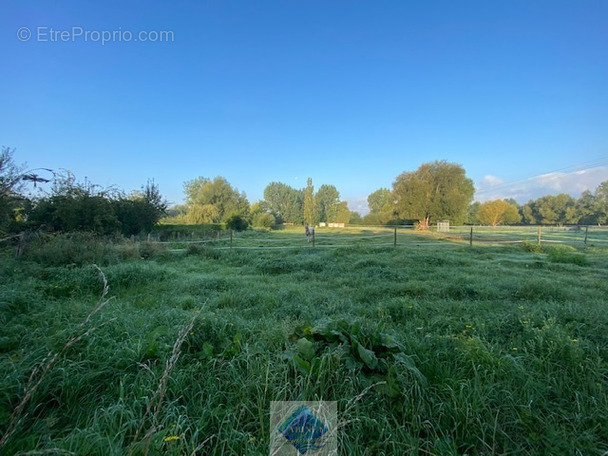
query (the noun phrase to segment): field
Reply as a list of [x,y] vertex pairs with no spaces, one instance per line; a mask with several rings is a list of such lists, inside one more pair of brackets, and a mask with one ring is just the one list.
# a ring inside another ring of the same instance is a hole
[[422,236],[406,231],[397,233],[397,248],[392,230],[318,232],[313,248],[296,229],[267,233],[250,232],[202,239],[175,238],[166,243],[101,242],[89,236],[58,237],[33,245],[16,261],[9,250],[3,251],[0,270],[0,454],[85,454],[89,455],[166,454],[268,455],[270,400],[329,400],[339,402],[339,454],[360,455],[568,454],[605,455],[608,450],[608,254],[601,232],[585,245],[582,232],[555,234],[573,242],[536,244],[535,230],[520,244],[495,245],[514,236],[495,229],[491,243],[475,239],[471,248],[466,230]]

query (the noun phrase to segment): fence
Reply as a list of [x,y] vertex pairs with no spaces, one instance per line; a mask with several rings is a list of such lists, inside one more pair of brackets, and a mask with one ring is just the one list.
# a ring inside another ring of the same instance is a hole
[[151,237],[150,241],[168,245],[171,250],[184,250],[190,245],[199,245],[217,249],[268,249],[315,248],[331,248],[365,246],[371,247],[406,246],[418,247],[431,246],[496,245],[511,245],[525,242],[539,244],[564,244],[582,248],[587,247],[608,248],[608,227],[584,226],[551,227],[529,226],[505,227],[470,226],[450,226],[448,231],[438,231],[436,227],[426,231],[417,231],[411,226],[370,227],[366,226],[353,226],[344,228],[318,227],[312,239],[307,239],[303,228],[296,227],[292,229],[266,232],[247,231],[243,232],[234,232],[230,230],[219,230],[196,236],[185,234],[178,239],[163,241]]

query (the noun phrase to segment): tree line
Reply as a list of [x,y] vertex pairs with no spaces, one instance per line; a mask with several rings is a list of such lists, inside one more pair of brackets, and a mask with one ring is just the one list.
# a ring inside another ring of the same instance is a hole
[[211,178],[199,177],[184,184],[186,203],[169,211],[170,216],[168,220],[178,223],[205,224],[212,223],[226,223],[233,226],[236,221],[258,227],[269,228],[278,224],[315,225],[323,221],[348,223],[359,215],[349,210],[346,201],[341,201],[339,192],[334,185],[323,184],[315,191],[312,179],[308,178],[306,187],[297,189],[280,182],[272,182],[266,186],[263,193],[264,199],[253,204],[249,203],[245,194],[234,187],[222,176]]
[[[4,147],[0,153],[0,234],[39,228],[58,232],[90,231],[100,234],[121,233],[128,236],[150,231],[163,217],[166,223],[220,224],[239,231],[248,227],[271,228],[277,224],[316,225],[320,222],[330,222],[371,225],[414,224],[420,229],[426,229],[441,220],[449,220],[452,225],[471,224],[493,225],[536,224],[554,225],[573,224],[608,224],[608,181],[602,183],[594,192],[585,191],[578,200],[566,194],[544,196],[522,205],[511,199],[473,203],[474,186],[461,165],[442,161],[422,164],[416,171],[400,173],[390,188],[380,188],[367,197],[370,212],[364,217],[350,210],[335,186],[324,184],[315,189],[311,177],[304,188],[294,188],[282,182],[272,182],[265,187],[262,200],[251,204],[245,195],[221,176],[213,178],[199,177],[184,183],[185,204],[169,208],[154,181],[148,181],[140,190],[127,193],[113,189],[103,189],[88,182],[78,183],[72,174],[42,170],[53,174],[52,180],[14,164],[13,151]],[[34,184],[51,182],[49,190],[39,197],[25,196],[24,185],[28,181]]]
[[513,199],[499,199],[483,202],[472,202],[474,190],[472,181],[465,176],[464,170],[460,165],[439,161],[422,165],[416,171],[403,173],[396,178],[392,190],[381,188],[369,195],[367,200],[370,212],[363,220],[363,224],[376,225],[409,222],[417,223],[420,228],[428,228],[430,223],[445,219],[454,225],[488,225],[492,226],[525,224],[530,225],[565,225],[569,224],[584,225],[608,223],[608,181],[601,183],[594,192],[587,190],[577,199],[567,194],[547,195],[520,205]]
[[[150,231],[166,212],[167,204],[154,181],[148,181],[140,190],[129,193],[114,189],[105,189],[89,182],[79,183],[73,174],[68,171],[60,172],[44,169],[52,178],[45,178],[33,171],[26,170],[24,166],[17,166],[13,159],[13,150],[5,147],[0,153],[0,235],[8,235],[26,230],[39,229],[54,232],[63,232],[86,231],[102,235],[107,235],[119,233],[128,236]],[[26,196],[24,185],[26,181],[50,183],[50,188],[39,197]]]

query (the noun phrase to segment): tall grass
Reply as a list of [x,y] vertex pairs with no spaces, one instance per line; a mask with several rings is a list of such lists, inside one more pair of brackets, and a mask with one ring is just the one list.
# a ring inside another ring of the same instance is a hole
[[[608,257],[600,251],[529,252],[519,247],[392,248],[364,247],[339,249],[294,249],[287,251],[236,251],[193,248],[183,253],[116,260],[112,249],[102,264],[114,301],[86,324],[97,329],[62,351],[103,291],[95,268],[66,255],[62,261],[32,250],[19,262],[7,256],[0,266],[0,323],[5,330],[0,337],[0,435],[6,436],[4,453],[111,454],[268,454],[270,400],[337,400],[341,424],[339,431],[340,454],[602,454],[608,450],[608,341],[606,308]],[[62,353],[23,406],[17,432],[8,423],[25,396],[29,374],[50,353]]]

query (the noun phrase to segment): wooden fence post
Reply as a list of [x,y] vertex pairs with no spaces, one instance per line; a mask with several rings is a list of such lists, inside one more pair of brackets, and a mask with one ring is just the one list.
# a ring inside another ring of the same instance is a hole
[[394,247],[398,246],[397,245],[397,227],[394,227]]
[[471,227],[470,230],[470,234],[469,241],[471,247],[473,244],[473,227]]
[[316,246],[315,245],[315,231],[313,228],[312,235],[312,247]]
[[230,249],[232,249],[233,245],[233,231],[234,230],[230,229]]
[[537,243],[540,247],[541,243],[541,234],[542,230],[540,224],[538,227],[537,242]]

